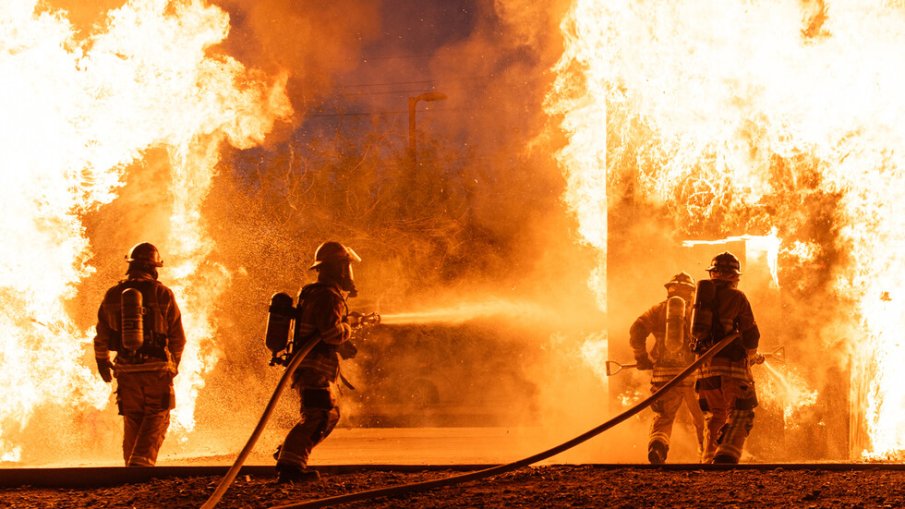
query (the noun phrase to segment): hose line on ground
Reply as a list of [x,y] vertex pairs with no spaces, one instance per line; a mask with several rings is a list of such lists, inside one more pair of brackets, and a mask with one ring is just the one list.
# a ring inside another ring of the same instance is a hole
[[672,379],[648,397],[627,410],[596,427],[570,440],[538,454],[510,463],[481,470],[439,479],[346,494],[303,502],[275,506],[271,509],[319,508],[380,497],[398,496],[402,494],[452,485],[501,474],[544,460],[578,445],[626,420],[642,411],[673,387],[689,376],[704,363],[738,337],[739,333],[733,333],[717,343]]
[[246,444],[227,473],[222,479],[209,499],[202,505],[202,509],[213,509],[223,496],[237,476],[248,455],[251,451],[275,408],[280,396],[297,368],[302,361],[320,340],[318,336],[304,344],[300,350],[296,352],[287,367],[263,413],[257,425],[254,429]]

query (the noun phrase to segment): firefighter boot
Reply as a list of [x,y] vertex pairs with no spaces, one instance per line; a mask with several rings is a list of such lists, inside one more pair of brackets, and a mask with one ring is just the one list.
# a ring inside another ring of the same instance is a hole
[[739,459],[727,454],[717,454],[713,459],[711,463],[714,464],[739,464]]
[[668,451],[668,446],[662,442],[658,441],[652,441],[649,446],[648,459],[651,464],[657,465],[665,463]]
[[293,484],[298,484],[320,480],[320,475],[318,471],[309,469],[294,465],[282,464],[278,464],[276,468],[278,473],[277,482],[279,484],[284,484],[288,483]]

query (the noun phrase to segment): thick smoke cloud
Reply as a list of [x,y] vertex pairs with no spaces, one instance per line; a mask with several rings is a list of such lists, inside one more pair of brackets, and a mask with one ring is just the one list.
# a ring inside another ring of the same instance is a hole
[[[580,345],[588,334],[599,333],[604,324],[585,281],[593,263],[593,254],[575,245],[573,222],[561,205],[562,176],[551,156],[559,142],[541,108],[552,77],[549,71],[562,49],[558,26],[566,5],[462,1],[454,2],[386,2],[363,19],[377,19],[375,30],[361,40],[358,57],[319,60],[324,76],[289,78],[331,85],[292,91],[298,124],[287,138],[264,149],[232,154],[207,204],[221,256],[238,274],[226,300],[240,309],[262,309],[272,291],[294,291],[312,275],[305,270],[317,243],[331,237],[351,244],[365,259],[355,270],[362,296],[351,304],[364,311],[377,310],[388,315],[479,303],[480,312],[464,312],[456,320],[492,320],[491,333],[485,325],[404,325],[391,337],[381,333],[359,363],[350,363],[351,375],[363,393],[346,397],[348,423],[369,419],[369,404],[390,394],[415,394],[402,379],[390,390],[386,383],[370,385],[359,365],[387,363],[386,370],[423,362],[474,366],[470,383],[449,385],[461,375],[435,386],[440,395],[458,390],[460,406],[483,399],[502,376],[517,378],[506,387],[531,386],[532,390],[512,390],[506,403],[485,410],[513,425],[543,425],[555,438],[596,424],[606,411],[604,385],[581,360]],[[247,342],[261,326],[262,313],[238,316],[227,311],[222,331],[226,354],[222,382],[255,379],[263,354],[260,345]],[[445,100],[417,102],[416,155],[409,154],[408,99],[428,92],[443,93]],[[498,346],[489,350],[506,366],[496,379],[480,374],[489,351],[474,344],[477,339]],[[240,31],[265,24],[267,9],[254,9],[249,17],[260,16],[258,24],[239,20]],[[590,399],[592,411],[561,402]],[[258,55],[253,60],[277,62],[280,56]],[[408,416],[424,412],[415,406],[402,410]],[[257,385],[259,400],[272,385]],[[432,353],[426,351],[429,337],[438,342]],[[407,353],[398,338],[412,338]],[[300,9],[295,20],[313,14]],[[446,354],[449,343],[462,345]]]
[[[271,74],[289,72],[288,93],[297,113],[292,126],[297,126],[304,118],[309,108],[323,97],[329,94],[338,74],[356,67],[360,57],[361,47],[374,37],[380,28],[379,3],[347,0],[333,2],[303,3],[283,0],[250,1],[244,0],[222,0],[214,2],[231,14],[231,33],[221,50],[250,66]],[[272,142],[281,140],[279,135],[271,138]]]

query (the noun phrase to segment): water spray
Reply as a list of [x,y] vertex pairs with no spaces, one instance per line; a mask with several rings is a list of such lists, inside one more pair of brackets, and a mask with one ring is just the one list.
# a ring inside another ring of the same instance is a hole
[[547,308],[531,302],[500,299],[488,299],[483,301],[471,302],[466,302],[446,307],[440,307],[428,310],[399,313],[381,314],[380,323],[392,325],[459,324],[481,318],[486,318],[494,316],[505,316],[517,319],[536,319],[550,313]]
[[785,376],[774,367],[768,362],[765,362],[764,365],[765,369],[779,382],[787,393],[791,394],[794,390],[792,386]]

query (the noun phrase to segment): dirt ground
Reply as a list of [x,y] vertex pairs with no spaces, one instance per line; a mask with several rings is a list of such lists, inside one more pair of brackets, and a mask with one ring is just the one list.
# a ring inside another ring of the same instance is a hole
[[[887,508],[905,507],[905,470],[862,470],[842,471],[782,469],[756,470],[675,470],[639,467],[609,468],[586,465],[554,465],[521,469],[484,480],[409,494],[405,497],[383,498],[346,504],[342,507],[373,508],[527,508],[550,507],[588,508],[722,507]],[[43,489],[23,487],[0,490],[0,507],[33,508],[197,508],[205,501],[219,481],[217,477],[155,479],[144,483],[89,489]],[[224,508],[263,508],[365,490],[446,477],[462,472],[436,470],[408,473],[368,469],[350,473],[324,474],[321,480],[302,485],[277,485],[272,477],[239,477],[218,506]]]

